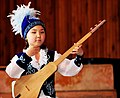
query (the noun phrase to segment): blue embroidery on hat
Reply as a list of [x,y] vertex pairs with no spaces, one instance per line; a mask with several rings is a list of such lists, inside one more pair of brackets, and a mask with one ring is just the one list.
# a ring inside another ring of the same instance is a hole
[[38,20],[36,21],[34,21],[27,26],[24,31],[24,38],[26,38],[27,32],[33,27],[37,25],[43,25],[41,26],[45,27],[43,23]]

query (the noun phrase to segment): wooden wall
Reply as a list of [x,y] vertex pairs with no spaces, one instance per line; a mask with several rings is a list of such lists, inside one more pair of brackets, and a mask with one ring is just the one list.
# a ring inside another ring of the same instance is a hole
[[[84,57],[89,58],[120,58],[120,18],[120,0],[30,0],[32,2],[31,7],[33,7],[36,9],[41,11],[41,19],[45,22],[47,30],[47,36],[46,45],[51,49],[57,50],[58,52],[63,53],[87,33],[89,32],[91,27],[92,27],[101,20],[105,19],[108,21],[87,40],[83,43],[83,48],[85,53]],[[24,45],[24,40],[20,38],[20,36],[19,35],[15,36],[11,29],[12,29],[10,22],[7,16],[14,9],[16,9],[16,5],[24,4],[28,4],[29,0],[2,0],[0,2],[0,66],[3,65],[7,65],[12,57],[23,49]]]

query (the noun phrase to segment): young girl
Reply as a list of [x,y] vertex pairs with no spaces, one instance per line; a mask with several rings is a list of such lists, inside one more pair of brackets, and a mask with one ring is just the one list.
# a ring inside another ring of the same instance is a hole
[[[62,54],[57,53],[57,51],[51,51],[45,46],[43,44],[45,40],[46,36],[46,30],[45,25],[37,16],[41,15],[40,14],[40,12],[36,10],[33,9],[35,8],[30,8],[30,4],[29,2],[28,6],[23,5],[19,6],[16,7],[18,7],[17,10],[14,10],[13,13],[8,16],[9,17],[10,17],[12,28],[13,26],[13,32],[14,30],[15,34],[20,34],[22,38],[24,38],[27,43],[26,47],[21,53],[17,54],[12,58],[11,63],[7,66],[6,71],[7,74],[12,78],[19,78],[24,75],[33,74],[39,70],[41,70],[45,65],[51,61],[53,61],[57,60],[60,56]],[[58,65],[58,67],[57,71],[64,76],[73,76],[77,74],[81,70],[83,66],[81,62],[83,53],[83,51],[80,46],[78,47],[77,47],[73,50],[72,54],[77,54],[76,58],[70,60],[66,58],[63,62]],[[56,96],[54,86],[54,75],[51,75],[45,82],[42,86],[42,87],[38,96],[40,98],[56,98]]]

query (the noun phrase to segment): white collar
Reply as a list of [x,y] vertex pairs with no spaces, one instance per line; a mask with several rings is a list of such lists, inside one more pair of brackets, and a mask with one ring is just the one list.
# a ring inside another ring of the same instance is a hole
[[[40,53],[39,51],[40,55],[40,58],[38,63],[35,57],[36,56],[31,56],[32,59],[31,64],[35,67],[37,67],[39,62],[39,67],[41,67],[44,63],[46,66],[47,62],[47,59],[48,61],[47,56],[48,49],[40,49]],[[24,52],[26,52],[25,48],[23,51]],[[36,65],[36,63],[37,63],[37,64]]]

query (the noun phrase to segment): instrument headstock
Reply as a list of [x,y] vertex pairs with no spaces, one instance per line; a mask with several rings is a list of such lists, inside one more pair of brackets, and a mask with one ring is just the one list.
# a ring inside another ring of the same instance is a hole
[[93,27],[90,28],[90,32],[93,33],[94,32],[102,25],[107,21],[105,20],[101,21],[100,19],[99,24],[95,24],[94,27],[95,25],[94,29]]

